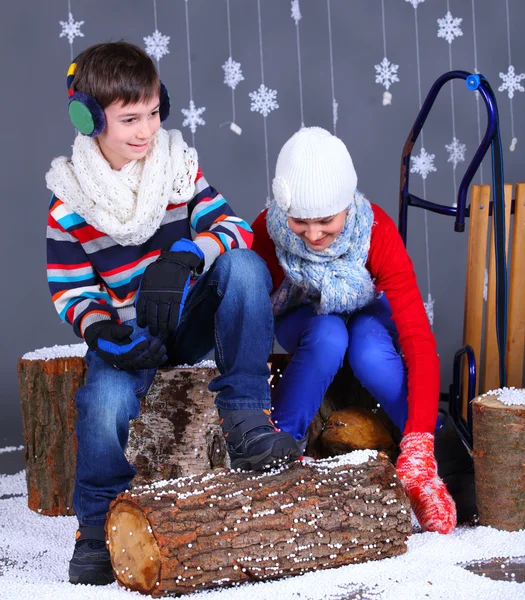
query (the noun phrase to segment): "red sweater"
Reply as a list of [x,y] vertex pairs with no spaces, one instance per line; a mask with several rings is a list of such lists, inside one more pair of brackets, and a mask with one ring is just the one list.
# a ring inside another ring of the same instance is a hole
[[[417,432],[434,432],[436,422],[440,388],[439,360],[436,350],[436,343],[428,321],[411,260],[393,221],[379,206],[372,204],[374,219],[371,234],[371,242],[366,267],[375,281],[376,289],[384,292],[392,310],[392,317],[399,335],[399,341],[408,373],[408,418],[404,433]],[[284,278],[284,272],[278,261],[274,244],[266,229],[266,209],[257,218],[252,226],[254,237],[252,249],[264,259],[272,277],[274,291],[278,289]]]

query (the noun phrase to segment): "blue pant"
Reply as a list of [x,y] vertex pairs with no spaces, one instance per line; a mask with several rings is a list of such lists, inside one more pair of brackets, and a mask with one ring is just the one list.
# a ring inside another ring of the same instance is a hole
[[317,412],[327,389],[346,358],[356,377],[378,402],[402,433],[408,416],[406,367],[399,353],[397,334],[386,297],[382,296],[363,309],[352,315],[347,323],[340,315],[316,315],[311,305],[302,306],[276,319],[275,328],[277,340],[293,357],[277,387],[275,392],[273,419],[278,427],[299,439],[303,437]]
[[[223,408],[270,408],[268,356],[273,342],[273,319],[269,297],[271,278],[263,261],[253,251],[236,249],[220,256],[209,271],[193,285],[188,296],[178,329],[168,340],[169,364],[192,364],[202,359],[213,349],[220,374],[209,385],[209,390],[217,392],[216,405]],[[88,369],[86,384],[78,390],[75,401],[78,411],[76,432],[78,444],[76,477],[73,505],[80,524],[92,526],[104,525],[110,502],[121,492],[127,489],[136,471],[128,462],[124,453],[129,431],[129,421],[139,416],[140,401],[151,385],[156,369],[136,371],[117,370],[103,361],[96,353],[89,350],[85,358]],[[149,334],[132,320],[127,323],[134,327],[132,338]]]

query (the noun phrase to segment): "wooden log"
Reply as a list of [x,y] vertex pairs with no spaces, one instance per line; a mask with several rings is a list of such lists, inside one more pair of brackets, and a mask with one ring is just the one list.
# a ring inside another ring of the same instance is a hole
[[84,382],[86,369],[82,356],[65,356],[53,359],[45,359],[43,353],[36,352],[18,360],[18,372],[25,451],[26,480],[28,491],[28,505],[30,509],[43,514],[53,516],[74,514],[72,500],[75,478],[76,436],[75,431],[77,412],[74,403],[74,397],[77,390]]
[[332,456],[344,454],[354,450],[367,449],[383,450],[392,458],[396,451],[396,445],[392,437],[376,414],[361,406],[351,406],[332,413],[328,420],[320,437],[320,442],[327,455]]
[[477,398],[473,402],[473,448],[477,505],[481,524],[509,531],[525,529],[525,405],[504,405],[495,394],[488,394]]
[[126,588],[155,596],[190,593],[199,590],[296,575],[309,571],[394,556],[406,552],[406,542],[411,529],[409,504],[393,466],[385,454],[372,451],[361,451],[334,458],[304,463],[298,462],[268,473],[249,473],[217,470],[211,473],[152,484],[120,495],[112,504],[106,525],[109,551],[117,581]]
[[211,379],[220,374],[214,366],[165,369],[159,370],[146,397],[141,400],[141,411],[139,417],[130,424],[130,435],[126,451],[127,459],[138,469],[132,486],[193,474],[206,472],[216,467],[229,467],[230,463],[223,434],[219,424],[218,412],[214,405],[215,394],[208,391],[207,386]]

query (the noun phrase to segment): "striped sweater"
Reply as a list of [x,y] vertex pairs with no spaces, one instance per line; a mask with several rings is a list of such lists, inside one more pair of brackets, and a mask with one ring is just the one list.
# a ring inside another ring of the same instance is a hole
[[161,251],[170,247],[176,241],[184,237],[190,239],[192,228],[196,233],[195,240],[205,255],[205,268],[209,267],[219,255],[232,248],[251,248],[253,236],[250,226],[235,215],[221,194],[211,187],[198,169],[195,181],[195,194],[190,202],[168,206],[164,217],[158,229],[147,242],[139,246],[121,246],[105,233],[98,231],[77,214],[71,211],[60,199],[53,195],[49,207],[47,231],[47,273],[49,286],[55,307],[61,319],[71,324],[76,334],[82,338],[86,327],[92,323],[101,320],[111,320],[123,322],[136,316],[134,303],[141,277],[146,267],[157,259]]

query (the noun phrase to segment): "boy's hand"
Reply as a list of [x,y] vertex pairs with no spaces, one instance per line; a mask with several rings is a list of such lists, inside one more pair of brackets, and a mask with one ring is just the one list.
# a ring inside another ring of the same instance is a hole
[[84,338],[90,349],[96,352],[108,364],[122,370],[138,370],[155,368],[159,367],[167,360],[166,349],[161,338],[149,340],[142,336],[132,341],[130,337],[133,331],[133,327],[105,320],[96,322],[88,326],[84,332]]
[[151,334],[155,336],[159,334],[166,335],[177,328],[189,288],[190,276],[201,268],[204,262],[204,255],[201,249],[193,242],[183,238],[173,244],[170,251],[164,251],[156,261],[147,267],[142,277],[136,303],[137,317],[137,324],[141,327],[148,327]]

